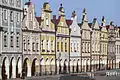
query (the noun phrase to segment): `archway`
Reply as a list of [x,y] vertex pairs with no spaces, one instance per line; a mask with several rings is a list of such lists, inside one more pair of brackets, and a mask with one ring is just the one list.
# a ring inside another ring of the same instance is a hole
[[72,71],[74,74],[75,70],[75,65],[76,67],[75,58],[73,61]]
[[79,59],[77,61],[76,70],[77,74],[79,71]]
[[70,72],[74,71],[73,70],[73,60],[70,60]]
[[9,78],[13,77],[12,76],[12,63],[13,57],[10,62],[10,68],[9,66],[10,70],[9,68],[9,75],[10,73]]
[[45,70],[45,74],[49,74],[50,72],[50,62],[48,58],[46,60]]
[[55,63],[54,59],[51,59],[50,64],[50,73],[51,75],[55,73]]
[[2,72],[1,77],[2,75],[2,80],[5,80],[9,78],[9,62],[8,58],[5,57],[3,60],[2,67]]
[[59,60],[59,74],[61,74],[62,70],[62,60],[63,59]]
[[39,64],[36,58],[35,58],[32,63],[31,71],[31,75],[34,76],[36,75],[39,69],[39,66],[38,68]]
[[120,68],[120,61],[119,63],[119,70]]
[[17,59],[16,70],[16,78],[20,78],[21,77],[22,67],[22,59],[20,57]]
[[[30,62],[28,58],[27,57],[24,61],[23,66],[23,72],[22,70],[23,76],[28,76],[28,73],[29,69],[28,71],[28,67],[30,63]],[[31,73],[29,73],[29,74],[30,74]]]
[[16,78],[16,61],[14,57],[12,57],[10,61],[9,72],[10,76],[9,74],[9,78]]
[[68,69],[68,67],[67,69],[68,64],[66,59],[64,62],[63,71],[63,73],[67,73]]
[[45,62],[43,58],[40,60],[40,75],[44,75],[45,73]]

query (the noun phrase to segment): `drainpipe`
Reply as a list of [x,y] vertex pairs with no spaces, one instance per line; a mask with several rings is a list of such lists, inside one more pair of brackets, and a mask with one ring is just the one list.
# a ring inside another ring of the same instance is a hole
[[69,68],[68,66],[69,70],[69,75],[70,73],[70,37],[71,29],[69,27]]
[[80,30],[81,36],[81,73],[82,71],[82,30]]

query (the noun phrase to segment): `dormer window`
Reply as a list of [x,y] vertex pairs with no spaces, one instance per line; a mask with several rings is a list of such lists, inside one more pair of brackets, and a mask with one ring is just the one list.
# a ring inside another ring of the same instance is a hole
[[49,26],[49,21],[47,17],[46,20],[46,26]]

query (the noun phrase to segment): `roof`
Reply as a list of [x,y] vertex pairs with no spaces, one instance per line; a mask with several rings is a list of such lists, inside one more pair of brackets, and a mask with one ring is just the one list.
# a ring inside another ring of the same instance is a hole
[[91,29],[92,24],[93,23],[88,23],[88,24]]
[[36,18],[39,23],[40,26],[42,19],[41,21],[41,17],[36,17]]
[[66,19],[66,22],[68,26],[68,27],[72,24],[73,20],[68,19],[67,21]]
[[26,2],[25,5],[29,5],[33,3],[31,2]]

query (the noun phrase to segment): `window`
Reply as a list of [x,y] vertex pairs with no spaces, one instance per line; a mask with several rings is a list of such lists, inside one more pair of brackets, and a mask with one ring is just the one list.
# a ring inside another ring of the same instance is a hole
[[30,40],[28,40],[28,51],[30,51]]
[[63,22],[61,22],[61,26],[63,26]]
[[7,47],[7,37],[8,36],[4,35],[4,47]]
[[19,16],[20,18],[19,13],[17,13],[16,16],[17,20],[16,18],[17,22],[19,22]]
[[87,52],[90,52],[90,43],[88,43],[89,49],[88,47],[89,51]]
[[79,43],[77,43],[77,50],[79,53]]
[[51,41],[51,47],[52,53],[54,50],[54,48],[53,41]]
[[65,52],[67,52],[67,43],[65,43]]
[[117,49],[116,47],[117,50],[118,55],[119,53],[119,45],[117,45]]
[[46,46],[46,40],[43,40],[43,52],[45,52]]
[[119,46],[119,55],[120,53],[120,44]]
[[72,42],[71,44],[71,53],[72,51]]
[[17,0],[16,2],[18,7],[21,7],[21,0]]
[[57,50],[59,53],[59,42],[57,42]]
[[39,50],[39,46],[38,48],[39,44],[40,43],[36,43],[36,47],[37,53]]
[[12,35],[10,40],[11,40],[10,44],[12,48],[13,46],[13,37]]
[[61,52],[63,52],[63,42],[61,42]]
[[24,41],[24,51],[26,51],[26,41],[24,39],[23,43]]
[[7,10],[4,10],[4,14],[3,12],[4,16],[4,20],[7,20]]
[[76,52],[76,44],[74,42],[74,52]]
[[41,48],[43,51],[43,39],[41,42]]
[[19,37],[16,37],[16,46],[18,49],[19,45]]
[[46,48],[47,48],[48,51],[48,39],[47,41],[46,47],[47,46]]
[[33,41],[32,46],[32,50],[35,51],[35,43]]
[[13,4],[14,3],[13,0],[10,0],[10,4]]
[[32,21],[32,17],[33,18],[31,11],[29,15],[30,15],[30,21]]
[[10,11],[10,21],[13,22],[13,16],[14,18],[13,14],[13,11]]
[[46,26],[49,26],[49,20],[50,19],[46,18]]
[[86,32],[84,32],[84,35],[86,39]]

